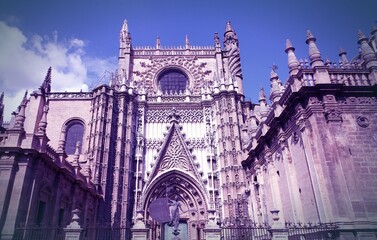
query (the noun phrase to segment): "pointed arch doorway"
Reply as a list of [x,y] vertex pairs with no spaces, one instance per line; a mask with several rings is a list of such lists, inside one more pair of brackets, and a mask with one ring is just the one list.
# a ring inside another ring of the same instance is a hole
[[149,236],[151,240],[164,239],[171,240],[174,236],[172,227],[168,226],[168,221],[162,222],[157,221],[151,216],[150,211],[161,211],[161,214],[167,214],[169,220],[168,207],[158,208],[150,208],[152,202],[153,202],[157,199],[168,198],[172,199],[176,197],[181,207],[180,212],[179,234],[178,237],[182,240],[199,240],[204,237],[203,230],[208,218],[207,214],[208,206],[205,193],[198,181],[193,177],[177,169],[172,169],[154,179],[146,190],[143,199],[144,220],[146,219],[151,231]]

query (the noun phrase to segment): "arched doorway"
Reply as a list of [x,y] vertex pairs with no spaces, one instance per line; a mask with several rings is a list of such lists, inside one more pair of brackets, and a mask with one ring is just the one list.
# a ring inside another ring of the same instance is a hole
[[154,200],[160,198],[173,198],[177,197],[181,207],[180,212],[180,223],[179,227],[180,231],[179,239],[198,240],[203,238],[203,230],[208,218],[207,214],[208,206],[205,192],[200,183],[192,176],[176,169],[173,169],[157,177],[151,182],[150,187],[145,191],[143,201],[144,218],[151,231],[150,232],[150,239],[154,240],[161,239],[172,239],[174,236],[171,227],[167,226],[167,222],[163,223],[158,223],[150,216],[149,207]]

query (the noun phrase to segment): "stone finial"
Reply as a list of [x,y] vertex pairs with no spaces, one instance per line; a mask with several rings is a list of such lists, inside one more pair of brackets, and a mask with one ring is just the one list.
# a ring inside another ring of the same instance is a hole
[[44,134],[46,133],[47,121],[47,114],[49,109],[48,105],[45,105],[43,109],[42,117],[41,118],[38,125],[38,133],[40,134]]
[[217,32],[214,34],[214,38],[215,46],[218,47],[220,46],[220,41],[218,33]]
[[288,39],[286,39],[286,47],[285,52],[287,53],[288,57],[288,67],[290,71],[289,70],[290,75],[293,75],[297,73],[298,71],[299,62],[298,61],[296,56],[294,52],[295,50],[295,49],[292,44],[290,40]]
[[122,31],[124,32],[128,32],[129,31],[128,28],[128,23],[126,19],[125,19],[122,27]]
[[261,88],[259,92],[259,101],[267,99],[266,98],[265,92],[263,86],[261,86]]
[[288,39],[286,39],[286,47],[285,52],[287,52],[292,49],[294,52],[295,49],[292,44],[290,40]]
[[185,40],[185,45],[186,49],[189,49],[190,48],[190,44],[189,39],[187,34],[186,33]]
[[158,37],[157,35],[156,42],[156,49],[160,49],[161,44],[160,39],[159,35]]
[[314,41],[315,43],[316,39],[313,34],[312,34],[310,30],[307,30],[306,38],[306,42],[308,45],[309,41]]
[[272,65],[271,69],[270,78],[270,88],[271,86],[270,100],[273,102],[277,102],[280,98],[282,94],[281,89],[279,83],[281,83],[281,80],[280,82],[277,72],[276,74],[277,67],[276,65]]
[[277,78],[278,78],[278,76],[276,72],[276,70],[279,68],[274,64],[271,66],[270,79]]
[[339,49],[339,56],[343,56],[341,55],[346,54],[345,50],[341,47]]
[[66,131],[67,130],[63,129],[60,134],[58,145],[58,151],[60,152],[64,152],[65,150],[65,139]]
[[79,161],[80,151],[81,142],[79,141],[77,141],[76,144],[74,155],[74,161],[75,165],[77,162],[77,165]]
[[229,21],[227,21],[226,26],[225,33],[230,32],[234,31],[233,30],[231,24],[231,22]]
[[358,32],[358,41],[359,45],[362,41],[367,41],[368,39],[363,32],[359,29]]
[[307,30],[307,36],[306,43],[308,44],[309,48],[309,58],[311,62],[311,66],[314,67],[318,66],[322,66],[324,65],[322,60],[321,57],[320,53],[316,44],[316,39],[313,35],[310,30]]
[[339,56],[341,57],[341,61],[342,63],[345,67],[349,67],[349,62],[347,58],[346,53],[343,48],[340,47],[339,50]]

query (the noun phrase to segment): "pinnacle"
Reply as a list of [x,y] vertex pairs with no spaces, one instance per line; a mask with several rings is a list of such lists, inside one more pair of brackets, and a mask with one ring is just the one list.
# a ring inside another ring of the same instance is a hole
[[124,32],[128,32],[128,23],[126,19],[125,18],[122,29]]
[[339,50],[339,56],[344,55],[342,54],[346,54],[346,53],[342,47],[340,47]]
[[307,30],[307,36],[306,43],[308,43],[310,41],[316,41],[316,39],[313,35],[310,30]]
[[359,44],[363,41],[368,39],[367,38],[363,32],[359,29],[358,32],[358,42]]
[[231,26],[231,22],[229,21],[228,20],[226,24],[226,28],[225,32],[233,31],[232,27]]
[[290,40],[288,39],[286,39],[286,47],[285,51],[288,52],[288,50],[293,50],[294,52],[295,49],[292,44]]

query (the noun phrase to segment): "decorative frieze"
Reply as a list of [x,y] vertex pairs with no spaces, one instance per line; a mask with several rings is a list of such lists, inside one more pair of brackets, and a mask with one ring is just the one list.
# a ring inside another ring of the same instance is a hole
[[[200,123],[204,121],[203,118],[203,111],[200,109],[177,109],[177,113],[180,117],[180,122],[183,123]],[[168,123],[169,121],[168,117],[170,113],[171,109],[151,109],[153,110],[148,110],[146,114],[146,122],[149,123]]]

